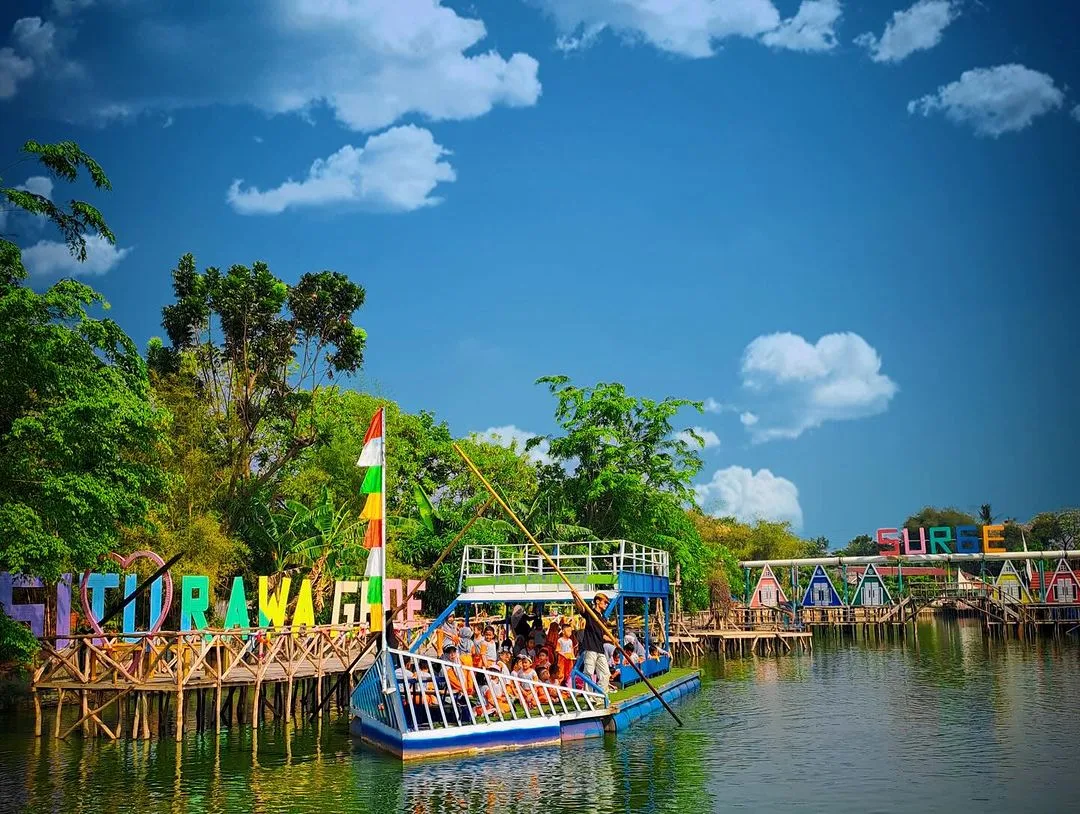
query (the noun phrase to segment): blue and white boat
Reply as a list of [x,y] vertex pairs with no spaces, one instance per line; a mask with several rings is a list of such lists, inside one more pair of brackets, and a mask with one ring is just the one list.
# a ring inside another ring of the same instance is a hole
[[[406,760],[494,750],[551,745],[620,730],[661,707],[659,700],[641,684],[636,670],[626,665],[615,671],[621,691],[607,697],[582,670],[582,658],[576,663],[574,688],[523,679],[441,658],[432,645],[435,632],[452,616],[476,617],[485,607],[531,604],[542,616],[545,607],[566,607],[574,596],[547,561],[528,545],[496,546],[466,546],[462,559],[457,597],[407,650],[389,648],[378,655],[351,696],[351,732],[368,744]],[[636,635],[647,655],[655,643],[661,653],[638,664],[669,703],[700,687],[698,670],[672,670],[668,652],[670,587],[668,553],[624,540],[545,545],[545,551],[583,599],[591,602],[599,590],[611,598],[606,614],[621,643],[629,631],[628,610],[641,618]],[[661,615],[650,624],[650,610]]]

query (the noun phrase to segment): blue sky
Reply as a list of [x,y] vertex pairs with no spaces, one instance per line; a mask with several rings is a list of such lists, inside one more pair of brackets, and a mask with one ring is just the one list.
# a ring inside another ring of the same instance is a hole
[[[105,166],[115,191],[96,197],[118,237],[117,248],[95,246],[88,265],[76,269],[37,224],[12,217],[2,227],[25,247],[36,285],[77,272],[106,294],[116,318],[141,345],[158,333],[176,259],[191,250],[202,267],[264,260],[286,281],[322,267],[345,272],[368,289],[360,321],[371,337],[361,386],[446,419],[456,433],[501,428],[502,436],[552,432],[552,399],[534,378],[564,372],[580,384],[620,380],[636,395],[708,399],[712,410],[684,421],[709,431],[699,497],[710,512],[792,519],[805,535],[827,534],[835,543],[897,523],[924,504],[980,505],[1017,517],[1077,503],[1077,260],[1080,255],[1080,69],[1071,2],[1001,2],[781,0],[487,0],[471,3],[418,0],[275,0],[190,4],[127,0],[14,0],[0,18],[0,164],[7,167],[24,139],[75,139]],[[3,172],[7,183],[41,185],[25,164]]]

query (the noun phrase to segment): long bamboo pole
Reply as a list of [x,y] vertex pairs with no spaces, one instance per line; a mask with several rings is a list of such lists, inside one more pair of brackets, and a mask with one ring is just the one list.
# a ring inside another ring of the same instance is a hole
[[[477,519],[496,501],[492,498],[482,505],[478,511],[473,515],[445,548],[423,576],[390,611],[391,617],[407,606],[408,602],[419,588],[423,584],[432,576],[435,570],[445,559]],[[341,682],[345,680],[351,673],[353,669],[370,651],[372,647],[379,639],[371,638],[361,651],[338,677],[330,691],[316,706],[312,713],[311,717],[315,719],[328,699],[334,696]]]
[[[453,447],[458,454],[526,537],[535,547],[553,570],[562,580],[570,591],[576,602],[600,628],[606,637],[617,648],[621,647],[619,641],[611,632],[607,624],[584,599],[511,508],[498,493],[458,444],[454,443]],[[682,721],[667,702],[644,674],[639,665],[632,660],[629,662],[640,678],[679,725],[682,726]]]

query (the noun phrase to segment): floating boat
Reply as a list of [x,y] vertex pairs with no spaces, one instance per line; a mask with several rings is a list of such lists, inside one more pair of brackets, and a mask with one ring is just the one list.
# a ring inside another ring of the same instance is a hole
[[[367,744],[406,760],[548,745],[622,731],[641,718],[661,708],[661,703],[629,665],[612,671],[621,689],[607,696],[582,671],[582,659],[579,655],[570,687],[519,678],[432,655],[435,632],[455,614],[474,619],[484,607],[531,605],[542,618],[544,607],[569,605],[576,594],[590,603],[600,590],[610,598],[606,615],[621,642],[628,629],[627,611],[641,609],[640,640],[646,654],[654,643],[663,655],[642,660],[638,666],[668,704],[700,688],[699,670],[672,668],[669,653],[669,568],[667,552],[625,541],[562,543],[544,547],[545,557],[529,545],[466,546],[462,559],[457,597],[407,649],[387,648],[378,654],[351,696],[351,732]],[[650,605],[662,609],[662,642],[650,641]]]

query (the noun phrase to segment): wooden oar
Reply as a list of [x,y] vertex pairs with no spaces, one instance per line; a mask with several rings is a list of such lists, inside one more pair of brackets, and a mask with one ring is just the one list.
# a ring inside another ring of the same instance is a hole
[[[423,584],[431,577],[435,570],[445,559],[453,549],[460,541],[471,526],[493,503],[495,499],[489,499],[470,519],[440,554],[421,579],[417,581],[400,602],[390,610],[391,617],[407,606],[408,602],[419,588]],[[365,657],[379,640],[377,636],[371,638],[369,633],[369,641],[357,656],[339,676],[332,687],[315,708],[311,717],[315,718],[327,702],[334,694],[340,684],[352,671],[361,659]]]
[[[510,507],[502,498],[456,442],[453,447],[494,498],[555,572],[569,589],[575,600],[601,629],[609,641],[619,648],[620,644],[605,622],[585,600],[573,586],[551,557],[543,548]],[[641,679],[681,727],[682,721],[644,674],[639,665],[630,659],[630,664]]]

